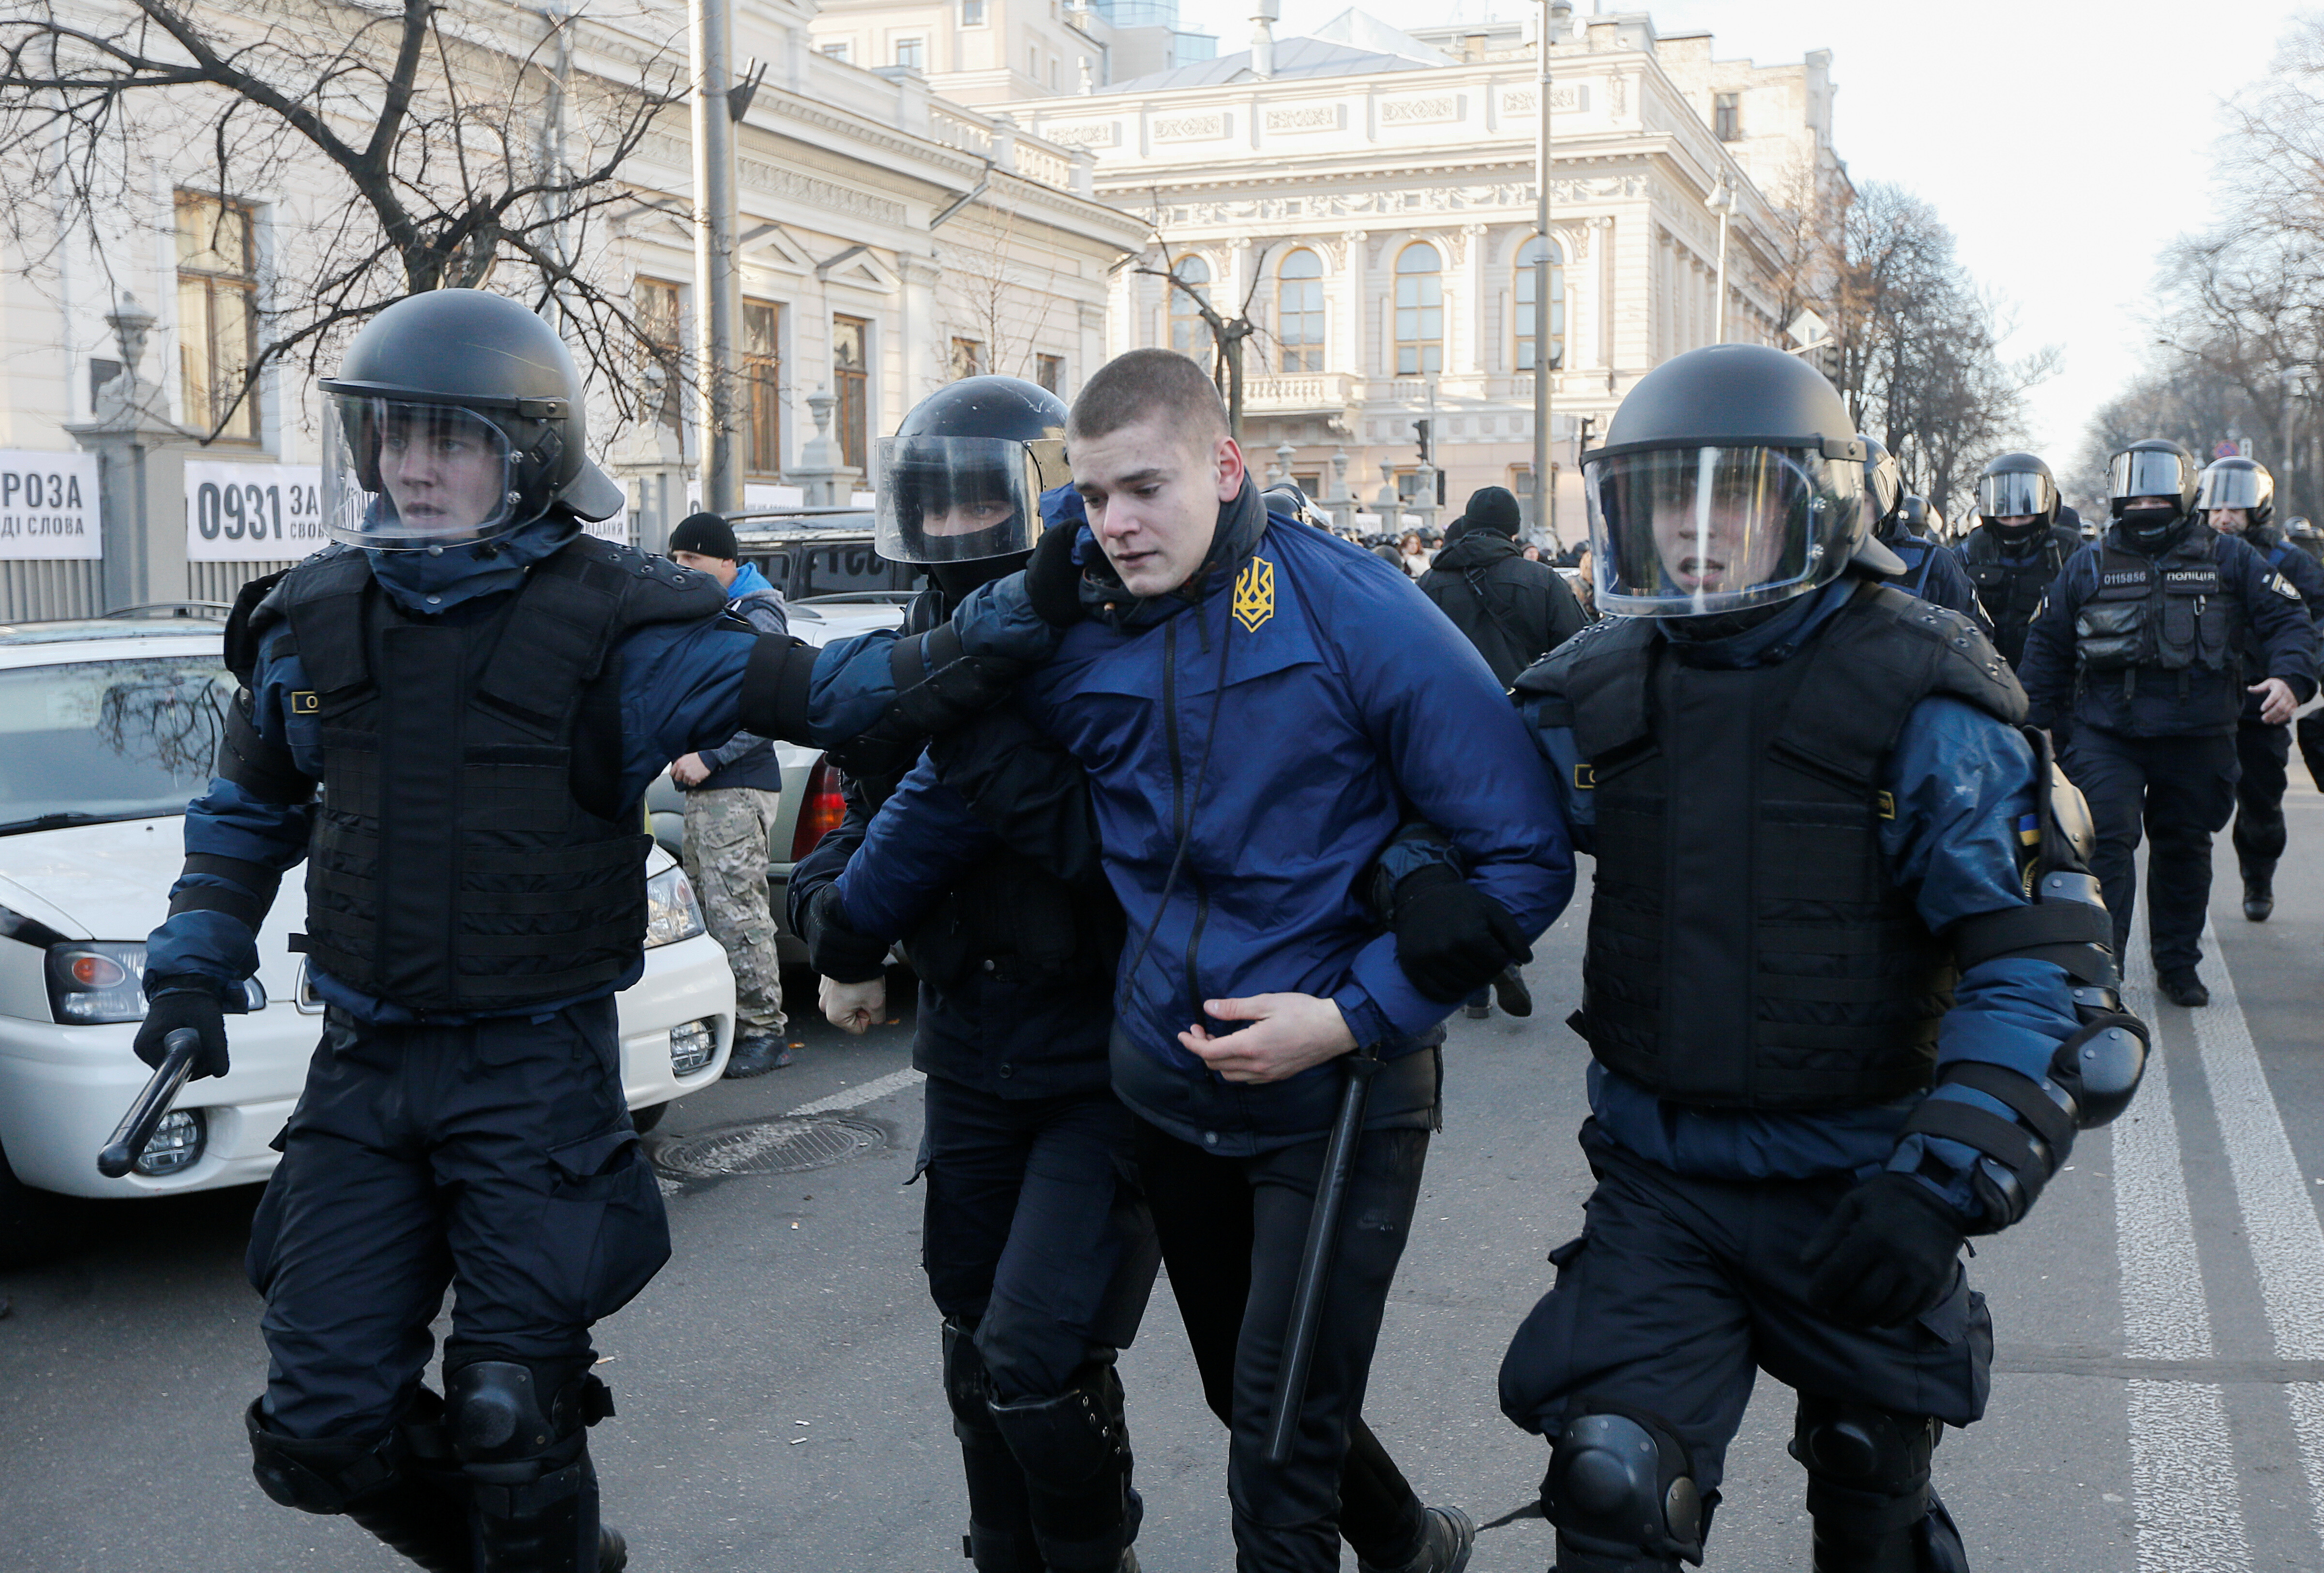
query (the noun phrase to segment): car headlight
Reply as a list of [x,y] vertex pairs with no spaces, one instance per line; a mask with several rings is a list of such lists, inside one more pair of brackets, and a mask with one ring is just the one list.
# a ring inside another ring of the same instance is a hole
[[694,891],[682,868],[674,866],[650,879],[648,886],[648,923],[644,947],[651,948],[696,937],[706,930]]
[[[70,941],[51,946],[46,953],[46,981],[54,1020],[66,1024],[90,1024],[141,1021],[146,1013],[146,1003],[143,989],[146,948],[144,941]],[[244,1008],[251,1013],[263,1010],[268,1002],[263,987],[254,976],[244,983]]]

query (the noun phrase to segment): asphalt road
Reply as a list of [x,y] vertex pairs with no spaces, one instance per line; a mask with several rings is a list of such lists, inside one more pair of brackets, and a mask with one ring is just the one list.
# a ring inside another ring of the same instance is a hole
[[[2290,800],[2293,842],[2273,922],[2248,925],[2222,837],[2208,1011],[2153,1007],[2164,1052],[2137,1106],[2113,1131],[2087,1135],[2026,1226],[1980,1245],[1971,1273],[1992,1302],[1999,1356],[1986,1421],[1944,1438],[1937,1475],[1981,1573],[2200,1573],[2324,1568],[2324,1080],[2319,952],[2324,927],[2324,800],[2301,784]],[[856,1042],[814,1025],[795,1069],[711,1090],[678,1106],[657,1141],[827,1101],[881,1125],[886,1147],[814,1173],[688,1182],[669,1196],[676,1259],[632,1306],[598,1330],[620,1414],[594,1433],[611,1519],[630,1532],[636,1569],[938,1573],[964,1568],[958,1458],[939,1393],[937,1326],[918,1273],[917,1090],[905,1085],[908,1021]],[[245,1573],[405,1568],[347,1523],[276,1509],[251,1484],[240,1417],[266,1366],[239,1260],[254,1192],[90,1208],[81,1249],[63,1263],[0,1277],[0,1569],[45,1573],[175,1567]],[[1532,1498],[1545,1452],[1496,1411],[1494,1374],[1508,1333],[1547,1283],[1546,1250],[1577,1232],[1588,1177],[1575,1150],[1583,1052],[1561,1021],[1576,1002],[1580,906],[1537,948],[1533,1019],[1452,1022],[1445,1121],[1388,1318],[1366,1412],[1425,1495],[1492,1518]],[[1222,1433],[1201,1404],[1166,1284],[1122,1365],[1148,1514],[1139,1553],[1152,1573],[1227,1570]],[[1734,1450],[1707,1566],[1722,1570],[1804,1568],[1808,1541],[1786,1393],[1764,1381]],[[1524,1520],[1482,1538],[1474,1573],[1544,1568],[1548,1531]]]

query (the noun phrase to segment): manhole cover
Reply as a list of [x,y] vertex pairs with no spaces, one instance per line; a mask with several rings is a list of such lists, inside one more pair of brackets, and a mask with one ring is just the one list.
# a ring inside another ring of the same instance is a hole
[[665,1173],[684,1179],[714,1178],[731,1175],[793,1173],[826,1168],[887,1146],[888,1133],[876,1124],[839,1115],[762,1119],[723,1126],[677,1138],[659,1146],[652,1156],[656,1166]]

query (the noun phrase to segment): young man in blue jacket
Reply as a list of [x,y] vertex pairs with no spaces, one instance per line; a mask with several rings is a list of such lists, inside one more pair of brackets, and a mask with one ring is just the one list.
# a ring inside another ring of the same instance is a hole
[[[1106,874],[1128,921],[1111,1047],[1113,1088],[1136,1116],[1139,1161],[1171,1280],[1213,1406],[1230,1420],[1232,1527],[1244,1573],[1321,1573],[1337,1567],[1343,1511],[1367,1570],[1452,1573],[1466,1564],[1474,1530],[1458,1510],[1424,1509],[1384,1451],[1350,1457],[1385,1298],[1406,1239],[1439,1099],[1441,1022],[1463,995],[1526,952],[1571,894],[1571,853],[1544,767],[1482,659],[1404,578],[1360,548],[1267,515],[1207,375],[1187,357],[1156,349],[1122,356],[1093,376],[1075,403],[1066,440],[1087,525],[1050,531],[1025,577],[1036,609],[1066,630],[1060,652],[1020,689],[1019,708],[1087,770]],[[1358,1050],[1381,1059],[1355,1161],[1317,1351],[1288,1460],[1268,1463],[1263,1443],[1296,1270],[1342,1085],[1337,1059]],[[1406,921],[1472,934],[1473,974],[1416,986],[1366,899],[1371,873],[1408,810],[1441,828],[1469,873],[1400,884]]]

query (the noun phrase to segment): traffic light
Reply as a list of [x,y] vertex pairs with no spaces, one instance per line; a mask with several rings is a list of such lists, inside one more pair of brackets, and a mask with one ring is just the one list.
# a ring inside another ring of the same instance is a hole
[[1580,426],[1577,445],[1577,453],[1586,452],[1596,421],[1595,416],[1585,415],[1580,418]]
[[1416,436],[1420,460],[1425,465],[1433,465],[1432,430],[1432,421],[1424,418],[1414,421],[1412,424]]

